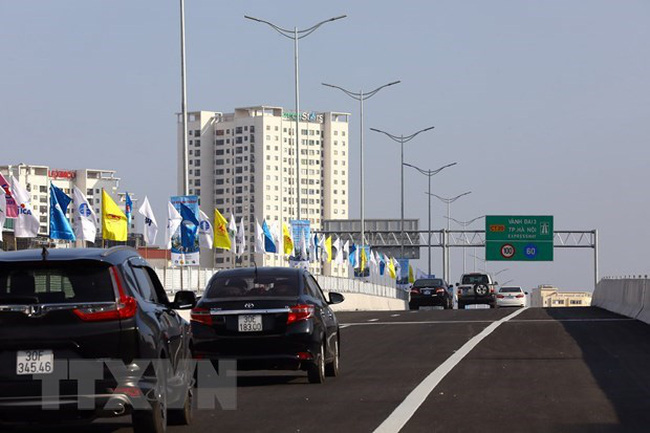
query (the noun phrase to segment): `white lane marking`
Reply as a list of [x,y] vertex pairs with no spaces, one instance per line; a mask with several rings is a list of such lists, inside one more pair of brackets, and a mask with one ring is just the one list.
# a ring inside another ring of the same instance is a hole
[[426,377],[406,398],[391,414],[386,420],[373,431],[376,433],[395,433],[400,431],[435,388],[450,371],[475,347],[502,324],[517,316],[528,308],[523,308],[489,325],[481,332],[466,343],[437,368]]
[[[433,324],[465,324],[488,323],[493,323],[493,320],[476,320],[454,321],[449,320],[445,321],[415,321],[393,322],[379,322],[378,319],[371,319],[367,322],[351,323],[346,323],[340,326],[350,327],[355,326],[382,325],[410,325]],[[593,318],[591,319],[530,319],[510,320],[509,323],[547,323],[556,322],[560,323],[565,322],[610,322],[635,321],[638,319],[628,318]]]
[[379,319],[372,319],[367,322],[374,321],[371,323],[364,322],[354,323],[345,323],[346,326],[384,325],[407,325],[430,324],[456,324],[479,323],[493,323],[493,320],[483,320],[461,321],[422,321],[390,322],[382,322],[376,321]]
[[338,327],[341,329],[343,329],[351,325],[347,324],[343,324]]
[[376,322],[380,319],[376,318],[372,318],[374,319],[370,319],[366,322]]
[[389,317],[398,317],[401,315],[399,314],[393,314]]

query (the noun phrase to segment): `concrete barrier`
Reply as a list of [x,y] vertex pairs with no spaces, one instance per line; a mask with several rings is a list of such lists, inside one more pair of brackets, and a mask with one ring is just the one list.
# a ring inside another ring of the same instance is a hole
[[646,279],[604,279],[599,282],[594,293],[592,300],[592,305],[629,317],[638,319],[650,324],[650,281]]

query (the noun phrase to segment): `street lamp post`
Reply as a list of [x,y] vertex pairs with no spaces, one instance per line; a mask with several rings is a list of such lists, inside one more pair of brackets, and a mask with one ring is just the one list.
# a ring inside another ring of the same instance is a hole
[[428,176],[428,242],[428,275],[431,276],[431,234],[432,236],[431,227],[431,180],[432,176],[437,174],[444,169],[458,164],[455,162],[441,167],[435,170],[424,170],[418,167],[408,163],[403,163],[404,166],[410,167],[416,170],[422,174]]
[[336,85],[322,83],[322,85],[340,90],[350,97],[360,102],[360,218],[361,226],[360,231],[361,235],[360,239],[361,245],[365,245],[365,224],[364,201],[364,129],[364,101],[370,98],[384,88],[402,82],[398,80],[381,86],[369,92],[365,92],[361,91],[357,92],[353,92]]
[[184,0],[180,0],[180,21],[181,43],[181,73],[182,89],[181,87],[182,97],[181,105],[183,144],[183,154],[182,158],[183,170],[183,195],[189,195],[189,183],[188,174],[189,170],[188,153],[188,141],[187,108],[186,83],[186,69],[185,46],[185,13]]
[[[460,221],[456,219],[450,217],[446,217],[449,221],[449,219],[455,222],[460,225],[463,229],[465,229],[474,222],[485,217],[486,216],[480,216],[467,221]],[[466,272],[466,248],[463,248],[463,274],[467,273]],[[476,253],[475,248],[474,246],[474,254]],[[476,267],[476,261],[475,263],[475,269]]]
[[[433,193],[429,193],[428,195],[433,196],[437,198],[447,205],[447,233],[450,229],[450,220],[451,216],[450,211],[450,205],[457,200],[462,197],[466,195],[471,194],[471,190],[453,197],[445,198],[447,197],[442,197]],[[445,257],[445,279],[449,282],[450,272],[450,259],[448,253],[448,247],[447,251],[443,251],[443,257]]]
[[300,191],[301,187],[300,180],[300,137],[299,120],[300,116],[299,107],[299,93],[298,40],[306,37],[313,33],[321,26],[326,23],[338,20],[346,17],[348,15],[343,15],[331,18],[320,22],[308,28],[300,30],[296,27],[292,29],[286,29],[278,26],[268,21],[245,15],[244,18],[254,21],[266,24],[285,37],[293,40],[294,44],[295,100],[295,134],[296,156],[296,219],[301,219],[300,198]]
[[410,141],[421,133],[434,129],[434,127],[432,126],[420,130],[410,135],[406,136],[402,135],[398,136],[389,133],[375,128],[370,128],[371,131],[382,133],[394,141],[400,143],[400,151],[401,159],[400,163],[401,173],[401,225],[400,229],[401,231],[400,236],[401,252],[402,260],[404,257],[404,144]]

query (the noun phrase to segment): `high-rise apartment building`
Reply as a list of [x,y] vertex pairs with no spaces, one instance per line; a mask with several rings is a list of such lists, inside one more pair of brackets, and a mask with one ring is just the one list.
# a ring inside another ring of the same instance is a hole
[[[279,107],[256,106],[235,109],[234,113],[200,111],[188,113],[188,129],[189,193],[200,197],[200,207],[208,216],[213,214],[215,206],[228,220],[233,213],[238,225],[243,217],[247,241],[247,251],[237,264],[285,265],[286,261],[282,256],[254,254],[255,219],[261,223],[288,222],[295,219],[309,220],[311,230],[320,230],[323,220],[347,219],[349,204],[348,126],[349,114],[336,112],[301,112],[299,120],[299,148],[296,150],[296,113]],[[202,253],[201,266],[215,266],[221,269],[236,266],[234,254],[218,250],[214,255]],[[178,117],[178,193],[183,192],[183,165],[182,116]],[[300,198],[300,216],[297,207],[298,194]]]

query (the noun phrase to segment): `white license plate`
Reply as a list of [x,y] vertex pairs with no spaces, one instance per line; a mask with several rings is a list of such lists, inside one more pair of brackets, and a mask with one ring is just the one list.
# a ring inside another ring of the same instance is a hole
[[27,351],[17,351],[17,361],[16,374],[19,375],[45,374],[49,374],[53,373],[54,363],[54,356],[52,350],[29,350]]
[[431,293],[431,291],[427,290],[423,291],[423,294],[426,295],[430,295]]
[[238,328],[239,332],[258,332],[263,330],[262,321],[262,315],[239,315],[238,318]]

